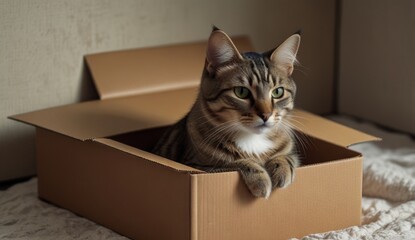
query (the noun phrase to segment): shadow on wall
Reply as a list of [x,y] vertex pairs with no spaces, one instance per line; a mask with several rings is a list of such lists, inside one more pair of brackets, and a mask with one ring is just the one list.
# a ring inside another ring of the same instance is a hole
[[79,102],[81,102],[99,99],[99,95],[94,83],[93,80],[91,73],[86,63],[86,61],[84,57],[81,71],[80,84],[80,85],[77,98]]

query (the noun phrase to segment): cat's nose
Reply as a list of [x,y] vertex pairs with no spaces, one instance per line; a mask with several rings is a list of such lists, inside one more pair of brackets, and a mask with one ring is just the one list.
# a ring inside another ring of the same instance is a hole
[[262,113],[258,114],[260,118],[265,122],[263,123],[267,122],[268,118],[269,119],[271,115],[271,113],[269,112],[265,113]]

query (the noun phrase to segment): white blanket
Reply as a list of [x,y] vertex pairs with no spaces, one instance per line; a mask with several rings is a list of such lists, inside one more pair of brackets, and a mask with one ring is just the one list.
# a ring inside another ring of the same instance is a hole
[[[415,141],[408,136],[385,131],[368,124],[355,122],[344,117],[334,117],[333,119],[342,123],[383,138],[382,142],[359,144],[351,148],[364,154],[363,202],[362,217],[363,225],[325,233],[316,233],[303,238],[303,240],[320,239],[415,239]],[[69,212],[39,200],[37,196],[37,179],[35,178],[27,182],[16,185],[5,191],[0,191],[0,239],[127,239],[110,230]]]

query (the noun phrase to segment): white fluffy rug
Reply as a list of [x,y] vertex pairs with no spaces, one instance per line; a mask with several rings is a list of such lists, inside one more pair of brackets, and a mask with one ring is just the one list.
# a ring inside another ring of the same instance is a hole
[[[344,117],[333,117],[334,120],[383,138],[382,142],[359,144],[351,148],[364,154],[363,204],[362,215],[363,225],[326,233],[317,233],[303,238],[303,240],[320,239],[415,239],[415,141],[408,136],[385,131],[365,123],[360,123]],[[58,208],[37,199],[37,180],[33,179],[27,182],[16,185],[5,191],[0,191],[0,239],[127,239],[112,231],[63,209]]]

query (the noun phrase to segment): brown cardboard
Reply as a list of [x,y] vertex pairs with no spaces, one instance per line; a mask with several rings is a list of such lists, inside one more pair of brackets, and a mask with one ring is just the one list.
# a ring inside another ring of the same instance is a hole
[[[117,52],[88,56],[87,60],[103,100],[81,103],[19,115],[11,118],[37,126],[36,141],[39,193],[41,198],[90,219],[124,235],[136,239],[186,239],[199,240],[222,239],[283,239],[347,227],[360,224],[362,173],[362,156],[346,147],[352,144],[377,139],[301,110],[294,111],[296,128],[309,144],[300,150],[304,165],[297,169],[294,183],[287,188],[274,191],[268,199],[259,199],[252,196],[237,172],[215,173],[206,173],[147,152],[163,132],[163,127],[174,123],[188,111],[197,93],[197,87],[190,82],[199,77],[205,52],[196,51],[191,54],[192,61],[200,63],[198,71],[191,70],[189,74],[183,70],[182,60],[163,62],[163,72],[182,71],[179,78],[186,76],[186,80],[175,79],[154,81],[165,74],[155,70],[147,71],[152,65],[131,66],[121,71],[113,64],[126,62],[150,55],[154,61],[180,53],[204,48],[205,44],[195,44],[151,49]],[[115,92],[111,90],[116,79],[122,79],[124,70],[129,76],[121,81]],[[235,44],[249,46],[249,41],[241,37]],[[119,73],[108,78],[107,68]],[[113,55],[118,61],[111,61]]]
[[[96,86],[101,99],[140,94],[144,93],[161,91],[167,89],[174,89],[186,87],[197,86],[200,82],[201,73],[204,63],[204,58],[206,47],[206,43],[191,43],[179,45],[158,47],[103,53],[87,56],[86,59],[91,71]],[[237,45],[239,50],[244,52],[252,50],[252,46],[248,38],[244,37],[236,37],[232,39]]]

